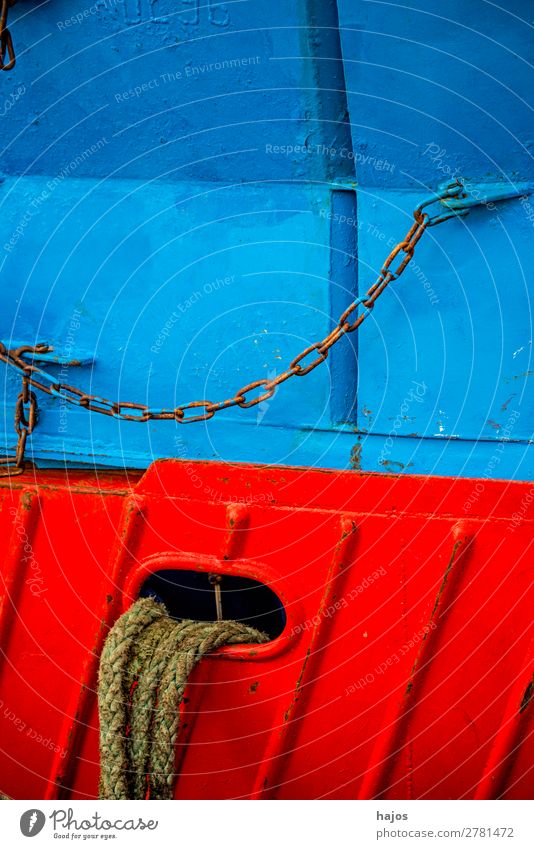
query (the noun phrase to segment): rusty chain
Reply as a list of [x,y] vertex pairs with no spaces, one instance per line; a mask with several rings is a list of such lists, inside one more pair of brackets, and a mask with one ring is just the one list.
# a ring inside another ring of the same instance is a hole
[[15,455],[0,458],[0,477],[8,476],[12,477],[23,473],[26,467],[25,452],[27,437],[32,434],[38,420],[38,405],[35,393],[29,390],[29,379],[23,375],[22,380],[22,389],[17,398],[14,420],[15,430],[18,435],[17,449]]
[[[7,26],[8,18],[8,10],[17,0],[1,0],[0,25],[0,70],[7,71],[13,69],[16,63],[16,58],[12,38],[9,30]],[[6,54],[8,58],[7,64],[5,61]]]
[[[304,377],[325,361],[331,348],[344,336],[355,331],[371,313],[376,301],[389,284],[400,277],[412,259],[417,244],[427,229],[451,218],[463,215],[466,211],[455,211],[449,208],[431,217],[425,209],[432,204],[458,197],[463,193],[463,185],[457,180],[416,207],[413,214],[414,221],[404,239],[395,246],[387,258],[376,280],[368,290],[365,296],[355,299],[340,317],[334,329],[323,339],[309,346],[291,361],[288,368],[274,379],[259,379],[244,386],[231,398],[217,402],[199,400],[171,409],[152,409],[145,405],[129,402],[113,402],[69,385],[56,382],[55,377],[22,358],[26,355],[35,356],[49,352],[53,349],[45,344],[8,349],[0,341],[0,360],[16,368],[23,377],[23,389],[18,398],[15,416],[15,428],[20,437],[15,457],[2,459],[1,464],[15,468],[16,475],[24,469],[24,449],[27,436],[33,431],[37,418],[37,402],[34,393],[29,391],[29,384],[41,391],[88,410],[128,421],[146,422],[154,420],[173,420],[179,423],[189,423],[211,419],[216,413],[233,407],[250,408],[271,398],[278,386],[294,376]],[[187,410],[204,409],[201,414],[187,415]],[[403,254],[396,268],[391,267],[399,254]],[[24,406],[30,404],[29,413],[26,418]],[[261,392],[254,397],[247,397],[260,388]],[[314,357],[311,362],[304,362],[310,355]]]

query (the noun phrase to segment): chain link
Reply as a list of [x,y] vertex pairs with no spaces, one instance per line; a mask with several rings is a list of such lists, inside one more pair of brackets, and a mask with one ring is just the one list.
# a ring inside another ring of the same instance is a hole
[[[15,4],[16,0],[1,0],[0,25],[0,70],[7,71],[13,69],[16,63],[16,58],[12,38],[9,30],[7,26],[9,8]],[[7,64],[5,61],[6,54],[8,58]]]
[[25,452],[27,437],[32,434],[38,421],[38,405],[35,393],[29,390],[29,378],[22,376],[22,389],[17,398],[14,417],[14,425],[18,438],[17,447],[15,455],[0,458],[0,477],[15,476],[23,473],[26,467]]
[[[41,391],[70,403],[101,414],[129,421],[146,422],[156,420],[173,420],[181,424],[210,420],[218,412],[237,406],[248,409],[268,400],[273,396],[278,386],[293,377],[302,377],[310,373],[327,359],[329,351],[342,337],[355,331],[371,313],[377,300],[391,282],[400,277],[413,257],[416,246],[427,229],[464,213],[447,211],[432,216],[425,210],[431,204],[460,196],[463,190],[462,183],[455,181],[442,191],[423,202],[413,212],[414,221],[404,239],[395,246],[385,261],[377,279],[363,296],[353,301],[340,317],[336,326],[325,338],[309,346],[291,361],[287,369],[273,379],[259,379],[244,386],[232,397],[222,401],[198,400],[170,409],[152,409],[145,405],[129,402],[114,402],[96,395],[88,394],[77,388],[56,382],[55,378],[22,357],[26,354],[35,356],[51,351],[48,345],[25,346],[9,351],[0,341],[0,360],[18,369],[25,381]],[[30,404],[30,415],[25,427],[27,436],[32,428],[32,409]],[[26,436],[19,433],[19,449],[22,441],[22,454]],[[400,254],[400,259],[394,268],[394,262]],[[33,412],[35,421],[36,401]]]

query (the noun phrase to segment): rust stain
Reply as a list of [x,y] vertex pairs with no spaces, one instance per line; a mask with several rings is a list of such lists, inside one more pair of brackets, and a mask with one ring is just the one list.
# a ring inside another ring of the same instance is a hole
[[249,690],[250,693],[255,693],[257,690],[259,686],[259,681],[255,681],[250,685]]
[[487,419],[487,424],[496,430],[500,430],[501,429],[501,425],[493,420],[489,419],[488,421]]
[[502,411],[506,411],[509,403],[515,397],[517,393],[512,393],[514,394],[510,395],[508,399],[502,404],[501,409]]
[[[336,547],[336,553],[339,552],[343,542],[350,536],[355,533],[358,529],[355,521],[351,521],[351,527],[343,531],[340,539]],[[335,593],[333,596],[333,601],[337,597]]]
[[[80,485],[71,485],[67,487],[55,484],[39,483],[39,492],[49,492],[55,495],[63,494],[67,489],[70,494],[87,494],[88,492],[98,494],[98,498],[106,498],[118,496],[123,497],[132,496],[133,489],[123,489],[103,490],[91,485],[84,486]],[[10,489],[21,489],[20,485],[14,487],[12,483]],[[8,485],[0,483],[0,489]]]
[[456,540],[440,586],[437,593],[429,619],[427,629],[423,636],[420,649],[412,667],[409,680],[405,692],[405,698],[409,696],[414,686],[414,679],[419,663],[421,657],[422,647],[430,634],[432,625],[439,607],[440,602],[448,581],[450,573],[456,560],[457,553],[463,544],[462,540]]
[[454,545],[449,562],[446,569],[439,589],[436,597],[429,621],[429,625],[431,625],[434,619],[435,614],[437,610],[448,580],[448,578],[455,561],[458,549],[462,546],[462,540],[457,540]]
[[362,409],[362,414],[367,420],[367,424],[369,427],[372,423],[372,418],[373,414],[371,410],[364,405]]
[[32,501],[33,493],[26,492],[22,494],[21,501],[21,506],[23,510],[30,511],[32,507]]

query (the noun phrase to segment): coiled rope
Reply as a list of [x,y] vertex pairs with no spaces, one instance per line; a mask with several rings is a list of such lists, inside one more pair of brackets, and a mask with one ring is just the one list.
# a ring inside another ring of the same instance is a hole
[[173,799],[175,745],[179,724],[179,708],[189,676],[203,656],[224,645],[244,643],[260,643],[268,641],[267,635],[235,621],[202,622],[173,620],[163,605],[150,598],[142,598],[120,617],[108,634],[100,661],[98,694],[100,729],[100,754],[101,762],[100,799]]

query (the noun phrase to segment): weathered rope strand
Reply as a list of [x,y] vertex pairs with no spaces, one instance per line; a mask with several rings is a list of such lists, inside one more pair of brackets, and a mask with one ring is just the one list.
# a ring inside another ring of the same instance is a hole
[[176,621],[170,618],[164,606],[149,598],[138,600],[115,624],[106,639],[100,662],[98,697],[99,704],[101,772],[100,785],[100,799],[171,799],[173,795],[175,747],[179,724],[179,708],[189,676],[202,657],[220,647],[229,644],[267,642],[267,636],[250,627],[232,621],[212,622]]
[[143,639],[134,645],[133,658],[128,670],[129,680],[135,682],[130,691],[130,725],[127,743],[129,764],[132,771],[133,792],[134,798],[145,798],[147,791],[147,773],[149,769],[152,715],[156,705],[156,687],[149,685],[148,671],[152,655],[160,641],[165,637],[168,631],[168,617],[163,617],[150,625],[144,632]]

